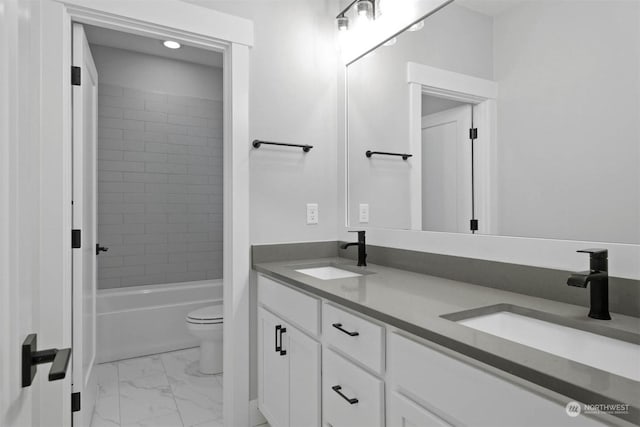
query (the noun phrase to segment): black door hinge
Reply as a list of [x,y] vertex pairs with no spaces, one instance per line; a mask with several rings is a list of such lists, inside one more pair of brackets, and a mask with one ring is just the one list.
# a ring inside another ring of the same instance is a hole
[[470,222],[470,230],[473,231],[477,231],[478,229],[478,220],[476,219],[471,219]]
[[71,394],[71,411],[73,412],[77,412],[81,410],[81,393],[79,392],[75,392]]
[[78,86],[81,85],[81,68],[77,66],[72,66],[71,69],[71,81],[72,85]]
[[72,232],[72,236],[71,241],[72,245],[72,249],[81,248],[81,230],[79,229],[73,229]]
[[478,138],[478,129],[476,128],[470,128],[469,131],[469,138],[472,140],[474,140]]

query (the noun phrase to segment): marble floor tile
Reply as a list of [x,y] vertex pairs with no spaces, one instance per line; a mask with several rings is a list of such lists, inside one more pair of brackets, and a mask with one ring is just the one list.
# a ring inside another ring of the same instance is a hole
[[118,362],[118,373],[120,381],[127,380],[131,380],[147,376],[164,374],[165,372],[160,356],[159,355],[145,357],[125,360]]
[[119,395],[115,394],[106,396],[101,395],[99,392],[94,413],[92,417],[91,426],[94,427],[120,427]]
[[106,363],[95,366],[99,390],[98,391],[98,396],[110,396],[119,394],[119,388],[118,367],[117,363]]
[[150,418],[166,415],[177,411],[176,403],[167,379],[166,375],[162,374],[152,375],[132,380],[120,381],[120,411],[122,424],[129,424]]
[[171,413],[146,419],[133,423],[126,423],[122,424],[122,427],[182,427],[183,425],[180,415],[177,411]]
[[199,352],[197,348],[189,349],[109,363],[96,366],[99,390],[91,427],[223,427],[222,398],[222,375],[203,375],[198,372],[198,362]]

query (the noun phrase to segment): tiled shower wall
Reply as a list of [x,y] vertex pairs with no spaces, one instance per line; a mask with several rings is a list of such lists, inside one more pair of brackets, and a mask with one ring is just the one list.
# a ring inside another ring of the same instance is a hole
[[222,200],[223,163],[222,156],[222,101],[147,92],[113,85],[99,85],[98,156],[98,242],[110,249],[98,257],[98,288],[110,288],[222,278]]

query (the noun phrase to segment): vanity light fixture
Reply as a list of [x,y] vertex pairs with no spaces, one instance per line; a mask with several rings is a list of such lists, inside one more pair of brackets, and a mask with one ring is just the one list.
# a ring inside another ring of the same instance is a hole
[[356,7],[357,14],[361,17],[364,17],[370,20],[374,17],[374,4],[372,0],[358,0]]
[[349,18],[343,15],[337,17],[338,30],[341,31],[347,31],[349,27]]
[[345,14],[351,9],[353,5],[356,5],[356,11],[358,16],[364,18],[368,20],[374,20],[376,15],[375,4],[375,0],[353,0],[349,5],[336,16],[337,24],[339,31],[347,31],[349,27],[349,19]]
[[179,49],[181,46],[181,44],[175,41],[167,40],[163,42],[163,44],[164,46],[170,49]]

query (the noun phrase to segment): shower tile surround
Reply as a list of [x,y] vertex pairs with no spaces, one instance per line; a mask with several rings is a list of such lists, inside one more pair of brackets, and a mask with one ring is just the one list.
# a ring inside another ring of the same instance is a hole
[[102,84],[99,88],[98,127],[98,242],[110,250],[98,256],[98,285],[100,289],[222,278],[222,177],[222,101],[143,91],[119,86]]

